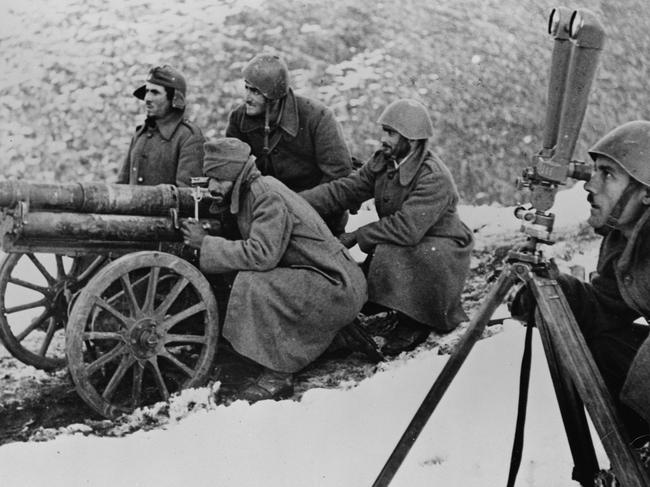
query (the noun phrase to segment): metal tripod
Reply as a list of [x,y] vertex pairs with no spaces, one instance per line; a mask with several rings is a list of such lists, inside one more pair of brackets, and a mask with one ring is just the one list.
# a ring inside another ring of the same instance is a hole
[[502,303],[512,287],[522,281],[531,289],[537,305],[536,320],[557,398],[574,463],[573,478],[585,486],[591,486],[599,469],[585,414],[587,410],[611,463],[612,468],[620,484],[627,487],[649,487],[650,481],[638,456],[631,447],[608,391],[559,284],[553,277],[556,270],[536,251],[534,242],[531,248],[510,252],[503,271],[469,325],[457,348],[445,365],[375,481],[373,487],[388,486],[448,387],[476,342],[481,336],[496,308]]

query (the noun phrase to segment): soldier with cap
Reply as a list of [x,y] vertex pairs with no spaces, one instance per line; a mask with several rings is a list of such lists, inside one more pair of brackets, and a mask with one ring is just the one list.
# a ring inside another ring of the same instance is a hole
[[364,166],[349,176],[300,193],[322,216],[354,207],[369,199],[374,198],[379,220],[363,226],[352,232],[343,234],[339,237],[348,249],[356,244],[368,255],[364,264],[367,270],[369,305],[366,309],[397,311],[397,325],[389,335],[382,351],[389,356],[414,348],[425,340],[431,331],[448,332],[467,318],[461,306],[460,296],[468,273],[473,240],[473,234],[460,219],[457,212],[458,194],[452,175],[442,161],[429,150],[428,140],[433,134],[432,123],[425,107],[413,99],[402,99],[389,104],[377,121],[382,127],[381,147]]
[[[261,54],[254,57],[243,69],[245,93],[245,102],[231,112],[225,136],[235,137],[249,144],[257,160],[257,165],[262,174],[274,176],[292,190],[298,192],[348,175],[352,170],[352,159],[340,126],[331,110],[318,101],[295,94],[290,86],[288,68],[284,61],[276,55]],[[343,212],[328,216],[326,222],[335,235],[343,233],[347,219],[347,213]]]
[[[612,396],[631,440],[648,441],[650,418],[650,343],[648,325],[637,322],[642,317],[650,323],[650,121],[633,121],[618,127],[607,134],[588,151],[594,162],[594,168],[590,181],[584,185],[591,210],[588,222],[599,234],[603,235],[596,272],[588,284],[570,275],[560,275],[558,279],[595,361]],[[530,291],[524,287],[516,296],[511,305],[511,313],[518,318],[525,318],[534,306]]]
[[184,117],[187,89],[186,81],[180,72],[168,65],[151,68],[145,83],[133,93],[135,97],[144,100],[147,117],[144,124],[137,127],[136,132],[131,141],[129,149],[118,176],[117,183],[139,185],[173,184],[179,186],[190,186],[190,177],[201,176],[204,138],[201,129]]
[[219,204],[225,205],[236,219],[241,235],[240,241],[210,235],[195,221],[184,222],[182,229],[185,243],[199,251],[200,269],[207,274],[236,273],[229,298],[223,325],[223,335],[237,352],[264,366],[261,375],[241,391],[240,398],[251,401],[285,398],[293,393],[293,374],[305,367],[325,351],[339,331],[356,317],[367,297],[366,282],[362,272],[347,250],[328,229],[323,221],[307,202],[275,178],[261,175],[247,144],[235,138],[224,138],[205,144],[204,174],[209,177],[209,190]]

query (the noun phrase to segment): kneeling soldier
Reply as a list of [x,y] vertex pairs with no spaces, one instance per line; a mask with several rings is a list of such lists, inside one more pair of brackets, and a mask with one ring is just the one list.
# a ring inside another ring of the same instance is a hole
[[340,329],[352,322],[367,299],[366,281],[361,270],[342,243],[333,236],[323,221],[307,202],[275,178],[260,175],[248,144],[234,138],[225,138],[206,143],[203,173],[210,178],[209,190],[216,199],[228,205],[237,222],[242,238],[235,241],[207,235],[198,223],[191,221],[183,224],[184,241],[187,245],[200,250],[200,269],[207,274],[237,271],[229,299],[222,334],[238,353],[264,366],[262,374],[241,392],[240,398],[251,401],[289,397],[293,392],[293,373],[298,372],[324,352]]
[[339,237],[348,249],[358,243],[362,251],[369,254],[366,263],[370,303],[398,312],[398,324],[382,351],[389,356],[414,348],[426,339],[432,329],[441,332],[450,331],[467,318],[461,306],[460,297],[468,273],[473,242],[472,232],[460,220],[456,208],[459,197],[451,174],[445,165],[429,149],[428,140],[433,134],[432,123],[424,106],[415,100],[404,99],[391,103],[377,120],[383,129],[382,146],[362,168],[348,176],[300,193],[322,216],[357,207],[365,201],[374,198],[379,220]]

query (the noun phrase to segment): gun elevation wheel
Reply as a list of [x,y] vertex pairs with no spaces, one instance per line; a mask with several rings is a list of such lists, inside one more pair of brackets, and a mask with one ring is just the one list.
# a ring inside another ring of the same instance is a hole
[[70,302],[88,279],[107,259],[103,256],[87,256],[76,258],[51,254],[13,253],[5,256],[0,265],[0,340],[12,355],[20,361],[41,369],[52,370],[65,366],[64,341],[64,328],[67,321]]
[[163,252],[144,251],[126,255],[108,264],[91,279],[81,292],[72,309],[66,331],[66,353],[69,369],[79,394],[95,411],[107,417],[115,417],[141,406],[168,399],[170,395],[182,389],[202,385],[208,377],[216,351],[219,334],[218,306],[210,284],[198,269],[183,259]]

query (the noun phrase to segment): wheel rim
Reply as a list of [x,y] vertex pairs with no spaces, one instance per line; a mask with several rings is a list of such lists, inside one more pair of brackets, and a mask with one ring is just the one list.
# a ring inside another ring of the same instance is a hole
[[160,252],[140,252],[127,255],[107,265],[90,280],[79,295],[72,309],[66,333],[66,353],[69,369],[79,394],[95,411],[107,417],[113,417],[141,406],[169,398],[171,394],[185,388],[201,385],[207,379],[216,352],[219,330],[217,303],[210,285],[204,276],[191,264],[173,255]]
[[103,256],[93,256],[89,258],[77,259],[61,255],[21,253],[5,255],[0,268],[0,340],[13,356],[25,363],[41,369],[52,370],[65,366],[64,341],[64,328],[67,321],[69,303],[87,279],[105,260]]

